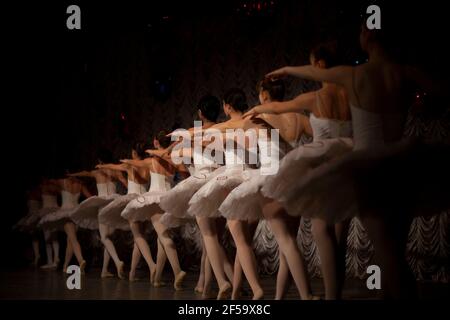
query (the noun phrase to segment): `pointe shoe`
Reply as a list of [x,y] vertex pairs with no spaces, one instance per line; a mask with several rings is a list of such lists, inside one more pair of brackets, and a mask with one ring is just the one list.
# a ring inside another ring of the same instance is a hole
[[252,300],[260,300],[264,299],[264,291],[262,290],[255,292],[252,298]]
[[135,282],[141,280],[140,278],[135,277],[135,275],[132,275],[130,271],[128,279],[130,283],[131,282]]
[[176,291],[182,290],[182,286],[181,285],[186,275],[186,272],[182,271],[181,271],[176,275],[174,283],[174,287]]
[[84,259],[80,264],[79,266],[80,270],[81,275],[82,274],[85,274],[86,261]]
[[119,279],[124,279],[125,277],[123,267],[124,269],[124,264],[125,263],[121,262],[120,261],[119,266],[117,269],[117,274]]
[[195,293],[199,294],[203,294],[203,288],[199,287],[195,287],[194,290]]
[[308,300],[316,301],[321,300],[323,299],[319,296],[311,295],[308,297]]
[[57,269],[59,265],[60,261],[58,258],[57,260],[55,260],[51,267],[53,269]]
[[113,278],[114,276],[112,273],[108,272],[102,272],[101,274],[101,278]]
[[232,289],[231,285],[227,282],[222,288],[220,288],[217,296],[217,300],[221,300],[228,299],[231,293],[231,289]]
[[44,269],[51,269],[53,266],[53,264],[46,264],[44,265],[43,265],[39,268]]

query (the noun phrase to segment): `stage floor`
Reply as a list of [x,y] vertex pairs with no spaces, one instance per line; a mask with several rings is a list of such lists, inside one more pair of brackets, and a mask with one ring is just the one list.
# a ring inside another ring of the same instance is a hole
[[[201,295],[195,293],[193,289],[196,283],[198,274],[194,272],[188,273],[185,283],[185,290],[175,292],[170,285],[160,288],[154,288],[150,286],[145,272],[141,271],[138,275],[142,280],[131,283],[127,280],[120,280],[116,278],[100,279],[100,270],[89,270],[82,278],[80,290],[68,290],[66,284],[66,277],[61,270],[55,271],[35,269],[23,269],[12,271],[0,271],[0,299],[4,300],[29,299],[37,300],[44,299],[58,299],[68,300],[72,299],[95,300],[103,299],[136,300],[170,300],[177,299],[195,300],[202,299]],[[377,292],[368,290],[365,285],[365,281],[353,279],[349,279],[344,290],[344,299],[355,300],[377,299]],[[448,299],[450,296],[448,292],[448,285],[428,282],[419,283],[419,290],[420,298],[427,299]],[[262,282],[266,299],[273,299],[275,292],[275,277],[263,277]],[[312,279],[312,288],[315,295],[324,296],[324,291],[321,279]],[[285,299],[299,299],[293,283]],[[172,276],[168,273],[163,276],[166,283],[171,283]],[[248,286],[246,284],[247,296],[243,295],[243,299],[250,299]]]

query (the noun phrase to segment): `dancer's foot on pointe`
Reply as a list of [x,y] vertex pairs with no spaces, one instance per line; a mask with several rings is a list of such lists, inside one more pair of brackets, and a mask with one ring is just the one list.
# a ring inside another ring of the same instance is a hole
[[80,270],[81,275],[82,274],[85,274],[86,261],[84,260],[82,261],[81,262],[79,266]]
[[124,262],[120,261],[117,268],[117,274],[119,279],[124,279],[125,277],[124,272],[123,268],[124,270]]
[[135,272],[130,271],[129,274],[129,282],[135,282],[140,280],[140,278],[138,278],[135,276]]
[[101,274],[101,278],[113,278],[114,276],[115,275],[107,271],[106,272],[102,272]]
[[182,271],[181,271],[176,275],[174,283],[174,287],[176,291],[182,290],[182,283],[186,275],[186,272]]
[[47,269],[45,270],[50,269],[53,267],[53,264],[46,264],[40,267],[42,269]]
[[260,290],[255,291],[254,296],[253,294],[252,300],[262,300],[264,297],[264,293],[263,289],[258,289]]
[[194,288],[194,292],[198,294],[202,294],[203,292],[203,287],[197,286]]
[[320,296],[318,296],[310,294],[306,300],[311,300],[315,301],[322,300]]
[[155,282],[156,272],[156,267],[154,267],[154,268],[150,270],[150,284],[154,285],[152,284]]
[[59,267],[60,260],[58,259],[56,259],[52,265],[53,270],[54,269],[57,269],[58,265]]
[[226,282],[219,290],[217,297],[217,300],[221,300],[228,299],[230,296],[232,287],[231,287],[230,283]]

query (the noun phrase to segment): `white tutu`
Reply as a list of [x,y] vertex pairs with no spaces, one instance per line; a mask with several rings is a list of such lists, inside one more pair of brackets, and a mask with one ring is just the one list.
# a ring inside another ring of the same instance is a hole
[[[57,208],[57,210],[56,211],[52,211],[48,210],[48,213],[43,216],[38,225],[43,228],[51,231],[55,231],[63,228],[65,223],[71,221],[72,221],[70,217],[71,213],[73,212],[73,208]],[[52,209],[50,208],[44,208],[47,209]]]
[[[309,144],[298,147],[287,154],[281,161],[278,173],[271,176],[267,176],[261,184],[261,192],[265,197],[276,200],[282,204],[292,215],[309,215],[312,213],[296,209],[297,204],[296,200],[299,196],[297,187],[302,180],[309,175],[316,168],[331,162],[351,151],[353,147],[353,141],[349,138],[335,138],[316,141]],[[325,196],[321,201],[327,201]]]
[[170,190],[161,198],[160,205],[164,212],[168,212],[175,217],[184,218],[193,218],[187,214],[189,207],[189,202],[195,193],[210,180],[225,171],[225,167],[221,167],[211,172],[207,170],[200,170],[200,172],[196,173],[177,184],[174,188]]
[[227,219],[246,220],[254,221],[263,218],[262,209],[262,205],[265,201],[265,197],[261,194],[260,189],[265,180],[269,176],[261,175],[259,169],[256,169],[247,171],[251,178],[242,183],[230,192],[219,208],[220,213]]
[[448,182],[450,178],[450,171],[448,165],[450,161],[450,146],[432,145],[404,141],[394,145],[350,152],[336,160],[316,168],[303,177],[283,201],[290,215],[302,215],[319,217],[331,222],[337,222],[367,212],[374,212],[412,216],[419,215],[430,215],[438,213],[450,207],[450,186]]
[[221,215],[219,208],[230,192],[232,190],[242,183],[250,178],[250,173],[243,169],[243,166],[236,166],[226,167],[225,165],[224,169],[220,168],[216,170],[224,170],[222,172],[211,179],[194,194],[189,202],[188,214],[192,216],[207,217],[218,217]]
[[166,212],[161,217],[159,221],[168,228],[176,228],[182,226],[191,221],[192,221],[192,218],[181,218],[174,215],[170,213]]
[[39,222],[42,217],[40,213],[40,205],[41,207],[40,201],[34,200],[29,200],[28,203],[28,214],[23,217],[18,221],[14,227],[14,229],[16,229],[23,232],[31,232],[35,231]]
[[142,221],[149,220],[154,214],[163,212],[159,205],[161,197],[167,192],[165,191],[151,191],[141,195],[140,195],[128,203],[122,212],[121,217],[129,221]]
[[98,215],[98,219],[99,223],[107,225],[115,229],[129,230],[129,225],[128,221],[121,216],[122,212],[129,203],[131,201],[138,197],[139,195],[135,193],[120,196],[101,209]]
[[99,216],[99,210],[107,205],[115,199],[121,195],[114,194],[107,196],[93,196],[81,202],[79,206],[71,213],[70,217],[79,227],[87,229],[94,230],[98,229]]

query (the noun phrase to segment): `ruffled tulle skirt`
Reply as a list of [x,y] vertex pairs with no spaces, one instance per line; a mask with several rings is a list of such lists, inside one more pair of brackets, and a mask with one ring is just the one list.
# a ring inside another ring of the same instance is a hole
[[104,224],[114,229],[129,230],[129,222],[121,216],[122,212],[129,203],[131,201],[137,198],[140,195],[132,193],[134,194],[129,194],[120,196],[101,209],[99,213],[98,218],[99,223]]
[[[349,138],[336,138],[317,141],[304,145],[298,147],[290,152],[281,160],[278,172],[275,175],[267,176],[260,185],[261,194],[265,197],[270,199],[274,199],[281,203],[286,208],[295,208],[297,195],[297,187],[304,177],[308,176],[314,169],[327,164],[344,155],[352,151],[353,145],[353,140]],[[308,214],[304,212],[298,212],[298,214]]]
[[224,166],[213,171],[206,171],[195,173],[191,176],[177,184],[174,188],[170,190],[161,198],[160,207],[166,212],[170,213],[173,217],[184,218],[193,218],[187,214],[189,207],[189,202],[195,193],[210,180],[226,170]]
[[256,169],[247,171],[250,176],[251,177],[232,190],[220,206],[219,210],[223,217],[230,219],[254,221],[263,218],[262,206],[265,202],[266,198],[261,194],[260,189],[265,180],[269,176],[261,175],[259,169]]
[[105,197],[93,196],[81,202],[79,206],[71,213],[71,218],[79,227],[87,229],[94,230],[98,229],[99,219],[99,210],[107,205],[115,199],[121,195],[115,194]]
[[[221,216],[219,208],[230,192],[242,183],[250,178],[249,172],[240,168],[225,168],[222,172],[211,179],[194,194],[189,202],[188,214],[191,216],[206,217],[217,217]],[[220,168],[216,170],[222,169]]]
[[300,179],[293,189],[282,201],[290,215],[303,215],[322,218],[331,222],[337,222],[358,215],[372,214],[403,215],[411,217],[421,215],[433,215],[450,208],[450,149],[448,145],[427,144],[422,142],[404,141],[393,145],[365,150],[353,151],[331,162],[316,168]]
[[161,198],[167,191],[151,191],[139,196],[129,202],[121,214],[122,218],[131,221],[145,221],[150,219],[154,214],[159,213],[163,213],[163,211],[160,207],[159,203]]
[[31,233],[35,231],[38,227],[39,223],[43,216],[40,209],[35,210],[29,212],[29,213],[18,221],[14,227],[14,229],[23,232],[27,233]]
[[42,211],[46,212],[40,220],[38,226],[50,231],[54,231],[63,229],[64,225],[68,222],[72,221],[70,217],[74,209],[75,208],[59,208],[55,210],[51,208],[43,208]]

